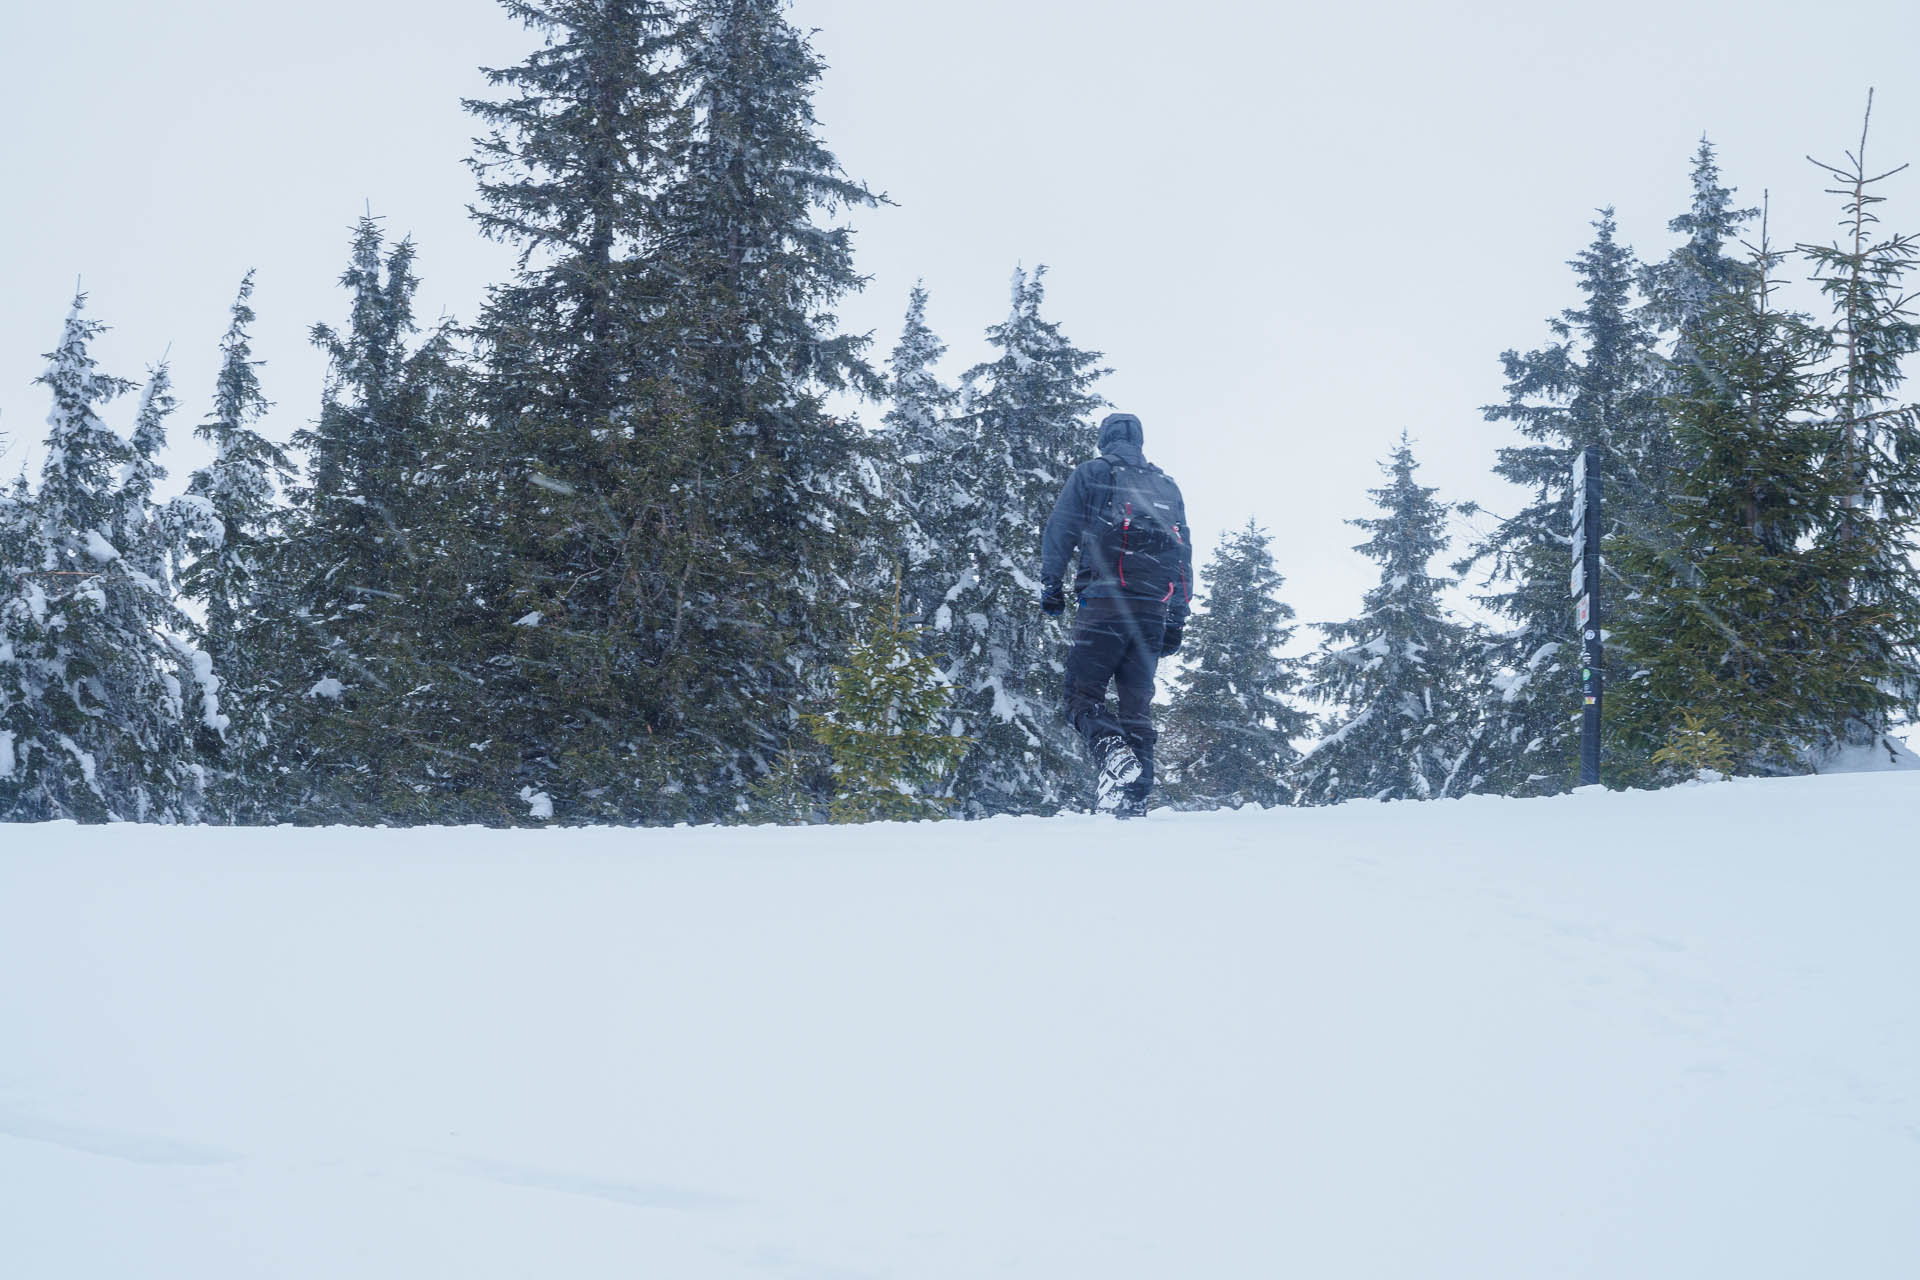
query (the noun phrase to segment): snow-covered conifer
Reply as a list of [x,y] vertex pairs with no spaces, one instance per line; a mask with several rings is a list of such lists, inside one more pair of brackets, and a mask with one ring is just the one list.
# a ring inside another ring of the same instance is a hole
[[1251,520],[1219,545],[1202,580],[1208,587],[1203,609],[1189,622],[1181,666],[1159,753],[1168,774],[1167,793],[1183,806],[1206,807],[1285,804],[1292,793],[1288,774],[1298,754],[1291,741],[1308,733],[1311,718],[1291,702],[1299,683],[1297,662],[1279,654],[1292,635],[1294,611],[1277,597],[1284,580],[1274,564],[1270,537]]
[[1469,635],[1443,608],[1439,596],[1453,581],[1431,573],[1431,561],[1445,551],[1447,507],[1435,499],[1436,490],[1415,483],[1416,460],[1405,435],[1383,468],[1392,477],[1389,484],[1370,493],[1383,515],[1350,521],[1373,535],[1356,549],[1381,565],[1380,582],[1365,594],[1363,614],[1348,622],[1320,625],[1327,638],[1313,666],[1307,693],[1337,708],[1325,723],[1327,733],[1298,765],[1295,777],[1302,801],[1331,804],[1352,799],[1427,799],[1458,793],[1470,710],[1462,701],[1462,675]]
[[1896,755],[1887,735],[1894,715],[1920,712],[1920,572],[1913,557],[1920,544],[1920,406],[1902,397],[1907,360],[1920,350],[1920,318],[1908,280],[1920,258],[1920,235],[1883,232],[1876,207],[1886,201],[1879,185],[1908,166],[1877,173],[1866,162],[1872,103],[1870,93],[1860,143],[1841,166],[1815,162],[1837,185],[1829,191],[1843,200],[1840,239],[1824,244],[1799,246],[1831,308],[1832,381],[1827,398],[1827,466],[1841,477],[1849,496],[1821,538],[1838,544],[1838,558],[1855,566],[1829,589],[1836,614],[1866,608],[1878,622],[1844,643],[1825,645],[1828,661],[1877,681],[1883,694],[1879,706],[1851,716],[1845,744]]
[[1678,779],[1702,767],[1741,774],[1795,772],[1844,742],[1849,724],[1869,723],[1886,714],[1891,673],[1857,661],[1872,650],[1877,614],[1864,600],[1842,601],[1839,587],[1860,574],[1871,555],[1865,542],[1832,537],[1852,488],[1844,472],[1827,464],[1830,337],[1806,318],[1776,306],[1774,276],[1786,255],[1768,249],[1764,234],[1736,293],[1715,298],[1690,327],[1691,353],[1669,402],[1679,444],[1690,463],[1672,495],[1660,539],[1628,539],[1616,557],[1623,573],[1647,584],[1646,597],[1618,629],[1621,646],[1637,655],[1632,672],[1612,685],[1609,717],[1617,738],[1629,741],[1628,770],[1644,761],[1653,778]]
[[683,430],[705,441],[709,453],[676,473],[700,488],[711,539],[692,582],[703,656],[693,684],[673,696],[674,732],[722,750],[700,784],[724,796],[802,728],[798,711],[825,691],[832,666],[847,650],[855,607],[880,597],[892,582],[872,548],[893,543],[894,502],[878,440],[828,411],[822,397],[837,390],[877,396],[884,384],[864,360],[865,338],[843,332],[832,308],[859,285],[845,213],[881,199],[845,173],[821,137],[812,98],[823,67],[807,36],[787,21],[785,0],[693,0],[684,79],[691,111],[678,171],[662,197],[663,238],[655,269],[669,279],[670,341],[657,351],[674,396],[684,408]]
[[87,347],[104,326],[83,316],[84,295],[77,298],[41,381],[52,393],[47,455],[37,492],[30,492],[23,479],[10,493],[0,534],[5,537],[8,578],[0,614],[0,765],[0,818],[14,822],[76,817],[103,820],[116,814],[99,774],[99,760],[83,741],[105,704],[104,688],[86,644],[101,627],[107,601],[94,582],[99,562],[89,552],[86,530],[103,553],[116,556],[106,532],[115,524],[109,484],[131,453],[100,417],[101,405],[131,388],[128,381],[99,373]]
[[954,579],[955,552],[964,548],[960,531],[969,502],[956,483],[951,461],[961,439],[956,418],[958,393],[940,380],[936,366],[948,351],[926,322],[928,294],[922,282],[912,290],[902,332],[888,363],[888,409],[884,422],[892,455],[904,478],[896,484],[908,508],[903,526],[906,567],[903,591],[907,612],[925,623]]
[[[1739,293],[1750,284],[1751,264],[1737,254],[1740,229],[1760,212],[1757,208],[1735,207],[1735,190],[1723,184],[1715,147],[1703,136],[1693,159],[1690,209],[1668,222],[1669,230],[1686,238],[1663,261],[1643,268],[1640,287],[1646,298],[1646,312],[1655,329],[1675,335],[1671,363],[1678,370],[1694,362],[1696,333],[1721,301]],[[1684,374],[1676,372],[1668,388],[1677,387]]]
[[114,539],[134,568],[150,577],[165,591],[171,592],[172,566],[165,521],[155,519],[156,486],[168,475],[159,458],[166,444],[166,420],[178,406],[172,391],[170,370],[164,362],[153,367],[141,392],[127,461],[122,469],[118,489]]
[[475,593],[530,625],[500,628],[498,651],[485,663],[485,704],[517,750],[521,784],[551,796],[562,817],[643,821],[728,817],[772,759],[810,741],[801,718],[847,649],[854,602],[877,595],[897,498],[876,440],[826,411],[826,392],[878,390],[858,337],[842,333],[830,309],[859,282],[840,212],[876,198],[844,175],[820,138],[811,98],[822,64],[779,0],[693,0],[686,4],[552,0],[506,6],[548,41],[520,66],[490,73],[503,98],[468,105],[494,129],[476,154],[482,228],[523,250],[519,275],[494,293],[476,331],[487,374],[479,385],[494,486],[500,582]]
[[[1520,488],[1525,505],[1478,541],[1457,568],[1485,567],[1478,600],[1513,624],[1484,654],[1489,669],[1478,737],[1486,789],[1516,796],[1565,790],[1573,781],[1579,735],[1576,698],[1579,643],[1567,587],[1571,563],[1570,492],[1574,459],[1586,447],[1601,450],[1608,519],[1604,545],[1613,545],[1625,527],[1657,528],[1672,458],[1671,427],[1660,405],[1664,372],[1644,309],[1633,306],[1636,268],[1632,252],[1618,242],[1612,211],[1602,211],[1592,244],[1571,263],[1585,303],[1550,322],[1554,341],[1536,351],[1503,353],[1509,399],[1484,411],[1490,421],[1511,421],[1528,443],[1500,450],[1495,472]],[[1630,601],[1637,588],[1631,583],[1609,587],[1616,602]]]
[[29,488],[23,476],[0,490],[0,821],[26,817],[29,811],[21,803],[21,759],[38,745],[45,750],[37,713],[41,675],[31,662],[40,643],[45,616],[45,595],[39,579],[38,523]]
[[195,556],[183,580],[189,595],[205,604],[210,645],[218,661],[237,666],[242,630],[251,620],[263,570],[262,549],[274,530],[277,490],[292,477],[292,467],[283,448],[261,435],[257,425],[272,406],[263,392],[251,350],[253,272],[244,276],[231,311],[230,325],[220,344],[222,359],[209,416],[196,427],[195,434],[214,448],[214,459],[189,477],[188,492],[207,503],[222,532],[218,541]]
[[889,357],[887,397],[890,406],[883,422],[912,446],[912,452],[932,452],[952,439],[953,428],[951,420],[958,398],[956,392],[941,381],[936,367],[948,349],[927,323],[928,292],[923,280],[912,288],[900,338]]
[[680,696],[699,680],[728,678],[708,649],[711,596],[727,599],[707,510],[711,485],[726,470],[721,432],[692,418],[687,399],[666,375],[683,328],[671,297],[679,283],[657,264],[663,237],[661,199],[686,144],[689,114],[682,87],[687,15],[663,0],[502,0],[507,11],[540,37],[541,45],[518,64],[486,73],[499,97],[465,103],[489,128],[469,163],[480,181],[473,215],[486,234],[520,251],[515,277],[494,289],[473,333],[482,374],[473,385],[480,432],[458,468],[482,534],[470,601],[473,734],[504,803],[524,789],[547,796],[561,820],[691,817],[694,765],[676,770],[668,755],[715,755],[682,738],[677,714],[698,699]]
[[569,812],[633,820],[723,815],[783,744],[806,735],[798,715],[845,647],[846,601],[862,587],[861,532],[893,498],[861,432],[824,411],[822,390],[874,386],[855,339],[838,333],[829,307],[856,284],[849,233],[818,218],[874,197],[844,177],[819,139],[811,99],[820,61],[774,0],[593,4],[576,1],[509,7],[550,38],[547,50],[493,79],[516,96],[471,106],[498,129],[481,152],[483,226],[529,251],[518,280],[496,293],[479,330],[489,367],[486,413],[511,446],[502,486],[518,506],[514,608],[551,620],[520,635],[509,660],[542,742],[522,752],[543,774],[535,780]]
[[74,566],[96,562],[87,543],[88,533],[110,542],[118,513],[116,496],[122,470],[134,459],[131,448],[100,416],[102,406],[133,388],[131,381],[99,373],[89,345],[105,326],[84,316],[85,295],[77,295],[56,350],[48,354],[49,366],[36,382],[47,387],[53,401],[47,420],[46,452],[36,502],[44,531],[59,543],[47,551],[59,560],[47,570],[87,572]]
[[350,265],[340,281],[351,297],[347,330],[315,324],[312,341],[329,357],[327,383],[318,419],[294,436],[294,443],[308,454],[308,481],[293,491],[295,514],[287,568],[300,592],[300,605],[319,651],[309,655],[315,677],[344,675],[338,663],[362,664],[365,655],[332,657],[343,638],[328,633],[336,624],[352,630],[374,601],[390,598],[409,553],[406,518],[419,498],[409,481],[422,452],[421,425],[414,418],[406,377],[415,290],[412,243],[404,240],[388,251],[377,220],[362,217],[354,233]]
[[53,400],[40,484],[30,500],[18,489],[9,503],[8,558],[21,567],[0,608],[0,648],[7,670],[0,682],[0,735],[5,735],[11,775],[0,781],[0,816],[13,819],[193,821],[200,815],[202,777],[190,744],[195,725],[221,732],[217,677],[172,597],[164,567],[172,559],[161,542],[165,522],[151,500],[171,400],[164,366],[157,368],[139,410],[133,447],[100,418],[101,407],[131,384],[99,373],[88,347],[102,326],[84,317],[84,297],[78,297],[41,382]]
[[129,567],[152,582],[157,593],[171,602],[176,593],[175,574],[191,543],[218,538],[218,528],[206,504],[189,495],[162,502],[156,496],[157,486],[168,474],[160,459],[166,448],[166,421],[178,407],[167,363],[154,365],[140,394],[129,451],[115,494],[115,545],[121,549]]
[[1082,752],[1059,712],[1069,620],[1048,618],[1036,608],[1041,586],[1036,576],[1039,537],[1056,499],[1075,466],[1091,455],[1097,439],[1089,417],[1103,402],[1092,387],[1104,373],[1098,353],[1077,348],[1043,315],[1045,267],[1013,276],[1011,314],[986,332],[998,355],[966,373],[957,447],[939,466],[966,505],[955,522],[954,573],[933,612],[931,642],[956,693],[956,723],[976,743],[959,769],[953,795],[968,816],[1026,812],[1048,813],[1087,800]]
[[292,593],[276,589],[273,579],[279,516],[276,500],[279,486],[292,478],[292,468],[283,449],[256,429],[271,405],[264,395],[251,351],[253,272],[242,279],[220,347],[222,358],[209,415],[196,427],[195,434],[214,448],[214,458],[189,478],[186,498],[199,504],[210,529],[195,539],[181,580],[183,592],[204,607],[206,646],[223,681],[223,707],[231,725],[216,751],[210,794],[213,810],[226,821],[267,816],[255,804],[259,780],[250,775],[264,766],[273,702],[269,649],[276,641],[276,620],[290,602]]
[[[310,456],[309,478],[291,489],[285,532],[252,587],[271,586],[274,625],[266,636],[247,638],[270,668],[261,675],[274,740],[272,778],[284,788],[274,803],[303,820],[393,820],[438,794],[434,763],[442,734],[462,735],[437,699],[464,678],[436,659],[457,647],[454,620],[466,603],[463,592],[449,591],[431,548],[448,545],[447,527],[473,515],[454,506],[439,461],[464,423],[442,332],[415,348],[413,245],[405,239],[389,249],[374,218],[360,220],[342,284],[350,296],[347,328],[315,325],[313,338],[330,360],[321,414],[293,439]],[[262,455],[248,463],[247,483],[266,480],[273,462]],[[469,525],[468,540],[489,535],[485,526]]]
[[677,67],[686,29],[676,7],[658,0],[500,0],[507,12],[542,37],[543,45],[518,65],[487,70],[487,79],[504,96],[463,103],[490,129],[468,164],[479,179],[479,202],[470,210],[484,233],[521,251],[515,279],[496,288],[477,328],[499,412],[535,418],[534,432],[513,439],[529,471],[582,486],[599,461],[588,443],[615,427],[634,432],[651,370],[633,368],[648,314],[658,309],[663,282],[647,278],[640,256],[656,247],[660,235],[658,199],[685,127]]

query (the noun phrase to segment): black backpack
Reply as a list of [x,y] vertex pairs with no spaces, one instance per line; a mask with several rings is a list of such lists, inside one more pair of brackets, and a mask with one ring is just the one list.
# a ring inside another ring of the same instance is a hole
[[1187,545],[1183,499],[1175,482],[1157,467],[1130,463],[1111,455],[1103,456],[1111,475],[1108,501],[1095,520],[1097,565],[1101,579],[1119,586],[1127,595],[1169,601],[1188,597],[1190,550]]

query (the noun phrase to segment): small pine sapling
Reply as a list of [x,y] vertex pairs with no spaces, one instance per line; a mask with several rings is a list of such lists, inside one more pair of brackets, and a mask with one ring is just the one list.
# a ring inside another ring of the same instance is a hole
[[1665,745],[1653,754],[1652,761],[1657,768],[1675,770],[1695,780],[1711,781],[1729,776],[1735,767],[1733,746],[1710,721],[1708,713],[1700,710],[1689,710],[1681,714]]
[[937,786],[970,746],[969,739],[940,733],[940,722],[949,713],[950,691],[933,660],[919,651],[919,632],[902,624],[898,594],[873,629],[836,669],[834,709],[827,714],[809,713],[805,719],[814,736],[832,754],[835,791],[829,810],[833,822],[899,821],[942,817],[946,811],[946,802],[925,793]]

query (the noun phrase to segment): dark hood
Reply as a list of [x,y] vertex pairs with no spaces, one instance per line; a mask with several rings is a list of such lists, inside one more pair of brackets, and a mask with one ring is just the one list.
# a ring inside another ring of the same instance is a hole
[[1144,439],[1144,433],[1140,420],[1132,414],[1115,413],[1107,416],[1101,423],[1098,440],[1100,453],[1140,454]]

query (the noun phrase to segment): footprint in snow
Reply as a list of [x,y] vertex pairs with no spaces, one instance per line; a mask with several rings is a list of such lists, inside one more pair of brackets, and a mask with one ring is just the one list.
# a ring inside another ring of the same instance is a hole
[[604,1200],[636,1207],[694,1211],[736,1208],[740,1202],[731,1198],[677,1187],[632,1182],[545,1170],[469,1158],[458,1161],[462,1172],[507,1185],[525,1187]]
[[146,1165],[167,1166],[208,1166],[233,1162],[241,1158],[236,1154],[205,1146],[176,1140],[69,1125],[10,1110],[0,1110],[0,1135],[55,1145],[77,1151]]

